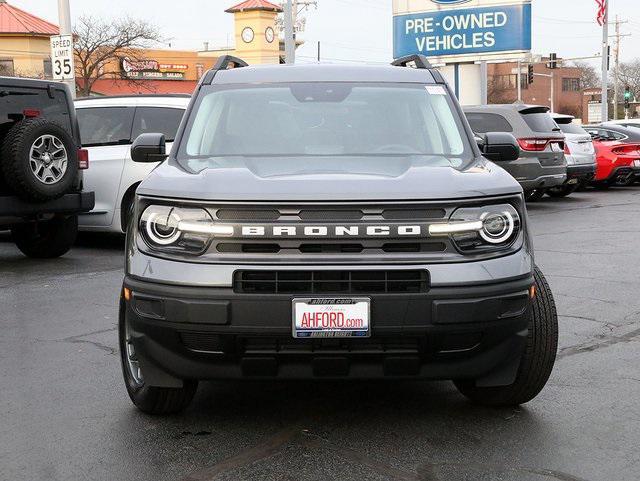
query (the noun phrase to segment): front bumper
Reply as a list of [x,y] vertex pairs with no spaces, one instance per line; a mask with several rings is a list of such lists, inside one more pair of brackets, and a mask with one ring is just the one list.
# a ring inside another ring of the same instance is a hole
[[294,339],[291,333],[292,299],[300,295],[265,294],[239,294],[229,287],[200,287],[168,285],[126,277],[123,285],[131,291],[130,301],[121,301],[121,316],[125,316],[133,332],[133,342],[146,382],[150,385],[171,387],[181,385],[183,379],[262,378],[293,379],[318,378],[369,378],[476,379],[479,385],[494,386],[513,383],[525,343],[530,307],[529,289],[534,281],[530,273],[516,279],[479,285],[448,287],[431,286],[424,293],[358,295],[371,298],[371,337],[342,339]]

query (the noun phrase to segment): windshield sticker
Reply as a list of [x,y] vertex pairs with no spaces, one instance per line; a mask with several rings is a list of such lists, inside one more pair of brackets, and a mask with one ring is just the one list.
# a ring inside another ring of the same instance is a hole
[[426,85],[425,88],[429,94],[434,95],[446,95],[446,91],[443,86],[439,85]]

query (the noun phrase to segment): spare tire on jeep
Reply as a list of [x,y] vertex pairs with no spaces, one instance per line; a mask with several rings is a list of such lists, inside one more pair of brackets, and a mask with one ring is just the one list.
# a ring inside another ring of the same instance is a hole
[[78,170],[77,147],[70,134],[62,127],[43,118],[28,118],[18,122],[9,129],[1,148],[0,169],[6,183],[18,196],[28,201],[44,201],[60,197],[71,189]]

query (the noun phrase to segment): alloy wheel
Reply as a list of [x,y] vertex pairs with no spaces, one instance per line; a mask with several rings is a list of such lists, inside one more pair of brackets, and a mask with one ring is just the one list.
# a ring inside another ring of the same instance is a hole
[[56,136],[49,134],[45,134],[37,138],[33,143],[30,150],[30,156],[29,160],[31,170],[37,179],[44,184],[48,185],[55,184],[63,178],[66,172],[68,163],[68,158],[67,151],[62,141]]

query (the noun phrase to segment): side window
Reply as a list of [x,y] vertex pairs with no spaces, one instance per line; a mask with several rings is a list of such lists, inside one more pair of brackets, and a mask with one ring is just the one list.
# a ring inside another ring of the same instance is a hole
[[602,133],[599,129],[593,128],[586,128],[585,130],[590,134],[592,138],[601,138],[602,134]]
[[14,76],[15,72],[14,71],[14,63],[13,59],[7,58],[1,58],[0,61],[0,75],[5,76]]
[[45,58],[47,59],[43,59],[43,68],[44,76],[46,79],[50,79],[53,77],[52,68],[52,63],[51,58]]
[[487,113],[469,112],[465,114],[473,131],[476,133],[499,132],[513,132],[513,128],[507,120],[506,118],[499,114]]
[[604,132],[606,132],[612,140],[623,140],[627,138],[624,134],[617,132],[608,130]]
[[77,116],[80,129],[82,145],[86,147],[108,145],[119,145],[131,143],[131,133],[134,111],[134,109],[129,107],[95,107],[77,109]]
[[136,110],[132,139],[143,133],[164,133],[166,142],[171,142],[175,140],[176,133],[185,110],[178,108],[152,107],[138,107]]

